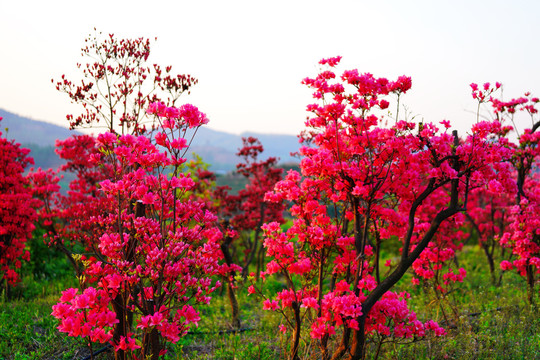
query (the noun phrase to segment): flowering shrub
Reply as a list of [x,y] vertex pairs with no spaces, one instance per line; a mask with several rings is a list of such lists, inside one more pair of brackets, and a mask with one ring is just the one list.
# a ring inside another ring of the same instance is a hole
[[95,224],[97,241],[93,246],[94,253],[92,257],[78,256],[83,265],[80,283],[82,293],[78,295],[76,289],[66,290],[52,313],[61,321],[59,329],[71,336],[87,337],[93,341],[113,343],[118,358],[125,358],[130,351],[137,356],[150,356],[156,358],[163,353],[163,341],[175,342],[200,320],[193,304],[209,302],[211,293],[220,283],[213,283],[210,277],[225,270],[217,263],[221,255],[219,244],[222,235],[215,226],[216,218],[200,203],[182,197],[196,185],[189,175],[179,171],[185,160],[182,156],[187,146],[182,134],[189,128],[197,127],[207,122],[207,118],[194,107],[189,107],[189,111],[167,107],[161,103],[150,105],[148,112],[156,116],[164,129],[155,136],[157,145],[144,136],[119,135],[108,133],[99,135],[96,142],[96,150],[88,161],[96,166],[102,164],[109,167],[112,177],[98,183],[105,196],[103,201],[111,204],[109,213],[101,213],[90,218]]
[[[275,223],[266,224],[264,245],[271,260],[262,275],[282,274],[287,282],[287,288],[265,301],[263,308],[280,312],[284,317],[284,330],[291,329],[291,359],[297,359],[302,330],[309,326],[311,338],[315,339],[323,359],[330,359],[329,345],[338,326],[342,328],[340,342],[335,345],[332,357],[336,359],[348,354],[348,359],[360,359],[364,357],[366,338],[373,335],[391,337],[394,341],[429,334],[441,335],[445,332],[432,322],[421,324],[406,306],[407,294],[396,294],[389,291],[414,263],[417,276],[431,276],[421,262],[434,256],[442,260],[449,260],[457,247],[450,239],[455,233],[454,226],[463,222],[463,217],[454,217],[466,208],[468,191],[486,184],[496,176],[509,174],[509,167],[501,162],[510,151],[492,140],[491,123],[481,122],[474,125],[470,136],[460,140],[456,132],[448,133],[449,122],[443,121],[444,130],[431,123],[416,124],[396,118],[391,126],[383,126],[391,120],[380,114],[390,106],[389,95],[401,96],[411,88],[411,79],[402,75],[395,82],[353,70],[346,71],[338,78],[332,70],[340,61],[338,57],[322,60],[320,64],[327,67],[314,79],[305,79],[304,83],[314,90],[313,96],[320,102],[307,107],[313,116],[306,121],[307,130],[303,132],[301,174],[291,171],[265,198],[271,202],[291,202],[290,212],[294,219],[293,226],[285,232]],[[391,239],[399,239],[402,245],[400,259],[385,275],[380,274],[381,250]],[[443,281],[461,281],[464,271],[450,271],[443,275]],[[254,285],[249,292],[261,292]]]
[[[171,76],[171,67],[146,66],[151,47],[148,39],[116,39],[112,34],[103,40],[91,36],[82,50],[83,55],[92,59],[82,70],[85,79],[78,86],[64,77],[56,83],[57,90],[66,93],[72,101],[83,105],[85,111],[77,117],[67,115],[71,128],[105,125],[109,132],[98,136],[77,136],[57,143],[57,153],[68,162],[60,169],[77,175],[66,196],[43,189],[42,196],[51,205],[40,210],[48,227],[48,241],[66,254],[76,268],[82,293],[69,289],[52,312],[61,322],[59,329],[73,336],[80,336],[94,341],[109,342],[115,346],[117,359],[125,359],[131,351],[133,356],[158,358],[163,352],[163,341],[176,342],[199,318],[193,304],[208,302],[217,284],[209,277],[227,273],[229,267],[219,265],[221,233],[216,226],[216,217],[210,212],[205,199],[197,195],[196,183],[190,174],[183,171],[188,144],[200,126],[208,122],[206,116],[191,104],[173,107],[179,96],[198,81],[188,75]],[[53,174],[38,173],[38,178],[53,186],[55,180]],[[86,255],[75,254],[82,245]],[[86,304],[89,297],[96,302]]]
[[[262,263],[264,259],[260,239],[263,223],[274,221],[284,223],[283,215],[284,205],[277,203],[265,203],[263,200],[265,193],[273,189],[274,185],[282,178],[282,169],[277,167],[278,158],[272,157],[265,160],[258,160],[264,149],[259,140],[253,137],[242,138],[243,146],[236,155],[243,159],[237,166],[237,172],[247,179],[246,187],[239,190],[237,195],[229,194],[228,189],[222,188],[216,189],[215,197],[220,200],[216,210],[222,221],[226,222],[230,232],[230,246],[236,247],[237,258],[233,261],[241,266],[242,276],[246,279],[250,265],[255,258],[258,271],[263,267]],[[240,254],[244,255],[243,259]]]
[[[166,115],[162,112],[170,112],[169,118],[180,117],[187,123],[185,129],[207,122],[193,105],[186,104],[179,108],[172,107],[181,94],[190,91],[190,87],[198,81],[189,75],[172,75],[170,65],[163,70],[159,65],[147,66],[151,44],[150,39],[118,39],[111,34],[103,39],[97,35],[86,39],[86,46],[82,49],[82,56],[92,60],[84,65],[78,64],[84,78],[79,86],[64,77],[56,83],[57,90],[67,94],[73,102],[83,105],[84,111],[80,116],[67,115],[71,128],[105,126],[110,132],[117,133],[146,134],[150,138],[153,130],[162,125],[171,130],[170,121],[164,116],[160,122],[153,114]],[[95,253],[102,227],[93,220],[97,217],[104,216],[116,210],[99,189],[98,183],[116,176],[110,163],[92,161],[100,156],[99,146],[94,136],[80,135],[57,142],[57,154],[67,162],[58,171],[75,174],[76,179],[70,182],[67,197],[53,191],[40,194],[42,198],[47,197],[47,205],[40,211],[47,233],[48,243],[65,253],[80,276],[82,271],[72,255],[76,246],[82,245],[86,252]],[[176,156],[186,149],[179,149],[186,134],[180,139],[175,139],[177,149],[173,150]],[[46,176],[39,174],[41,180],[48,179],[50,185],[58,184],[53,175]],[[158,132],[156,141],[163,141],[164,135]],[[144,110],[151,105],[151,116]]]
[[[507,260],[503,260],[500,265],[502,270],[510,270],[514,268],[526,279],[528,287],[528,299],[531,304],[535,303],[536,285],[540,271],[540,218],[538,214],[540,207],[540,176],[538,172],[538,166],[540,158],[540,137],[537,105],[540,101],[537,97],[532,97],[530,92],[519,98],[503,101],[490,94],[493,92],[488,84],[484,85],[484,90],[478,90],[478,85],[472,84],[473,92],[491,95],[481,95],[485,102],[491,105],[497,122],[501,128],[501,135],[500,142],[512,150],[512,156],[508,159],[515,169],[515,176],[511,179],[515,181],[515,192],[506,192],[510,196],[515,195],[515,205],[507,207],[510,223],[505,229],[500,239],[502,246],[510,248],[516,259],[511,262]],[[530,118],[532,126],[520,132],[515,126],[514,116],[520,113],[526,115]],[[507,136],[511,128],[519,135],[517,144],[508,140]],[[505,122],[513,124],[504,126]]]
[[0,280],[5,281],[6,285],[14,285],[20,280],[18,270],[21,266],[21,261],[29,261],[30,254],[25,248],[26,241],[31,235],[37,217],[35,208],[39,206],[39,201],[33,198],[28,178],[24,175],[25,167],[29,164],[33,164],[33,159],[28,156],[30,150],[21,148],[20,144],[7,140],[0,131]]

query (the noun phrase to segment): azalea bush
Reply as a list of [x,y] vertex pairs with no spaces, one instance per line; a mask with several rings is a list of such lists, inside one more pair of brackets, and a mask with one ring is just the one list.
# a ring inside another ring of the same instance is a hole
[[213,196],[217,200],[216,209],[225,230],[227,230],[228,236],[224,252],[228,252],[233,262],[241,265],[240,271],[243,278],[247,276],[251,264],[255,261],[257,272],[261,270],[264,258],[260,241],[262,230],[262,225],[266,222],[275,221],[279,223],[284,223],[283,213],[285,208],[283,204],[266,203],[262,200],[266,192],[270,191],[282,177],[282,169],[277,166],[278,158],[270,157],[265,160],[260,160],[259,156],[265,151],[259,140],[253,137],[242,138],[243,145],[236,155],[243,159],[237,165],[237,172],[246,178],[247,182],[244,188],[240,189],[237,194],[230,193],[230,186],[216,187]]
[[[489,83],[481,87],[474,83],[470,85],[473,91],[473,97],[477,99],[480,104],[487,104],[491,106],[495,120],[498,125],[499,142],[512,151],[512,155],[508,160],[513,167],[514,192],[505,192],[510,196],[515,196],[515,201],[513,205],[508,204],[506,208],[509,224],[500,230],[498,238],[502,246],[510,249],[515,259],[504,260],[499,264],[503,270],[515,269],[526,279],[529,304],[534,304],[537,296],[536,286],[539,280],[540,268],[540,218],[538,214],[540,203],[540,176],[538,170],[538,166],[540,158],[540,134],[539,130],[540,124],[537,107],[540,99],[527,92],[522,96],[505,102],[496,96],[496,91],[501,86],[497,83],[494,89]],[[525,115],[530,122],[530,126],[520,129],[516,125],[518,115]],[[517,136],[517,142],[510,141],[508,137],[512,129]]]
[[207,198],[199,194],[200,179],[185,171],[186,154],[190,143],[198,128],[209,121],[194,105],[173,106],[183,92],[187,92],[198,81],[188,75],[172,75],[170,65],[163,70],[158,65],[146,66],[150,51],[150,41],[146,39],[117,39],[111,34],[108,38],[89,37],[81,53],[91,61],[82,70],[84,80],[78,85],[62,76],[55,86],[85,108],[80,116],[67,115],[71,128],[88,127],[99,128],[103,123],[108,132],[95,137],[87,135],[77,136],[57,142],[57,153],[67,162],[58,170],[75,174],[66,195],[58,193],[58,173],[38,171],[34,177],[45,205],[40,209],[42,222],[48,231],[46,237],[48,243],[64,252],[75,268],[79,281],[79,289],[66,290],[52,313],[60,320],[59,329],[71,336],[85,338],[90,346],[94,342],[113,344],[117,359],[152,357],[156,359],[165,352],[164,342],[177,342],[199,318],[194,304],[208,303],[211,293],[221,285],[212,278],[228,276],[229,266],[219,264],[221,233],[217,227],[217,219],[210,211]]
[[107,201],[112,204],[110,213],[92,218],[99,230],[97,242],[91,257],[77,256],[82,265],[80,289],[69,289],[64,292],[59,303],[53,307],[53,315],[60,320],[59,330],[71,336],[80,336],[92,342],[110,342],[115,346],[116,358],[125,359],[130,354],[139,358],[150,356],[156,359],[164,353],[164,341],[175,342],[200,320],[194,304],[209,302],[211,293],[221,284],[212,281],[211,277],[225,271],[218,263],[221,256],[219,242],[222,236],[216,225],[216,218],[202,204],[181,197],[196,185],[190,176],[179,171],[185,160],[182,156],[187,146],[186,139],[178,135],[188,128],[195,128],[208,122],[205,115],[192,106],[172,108],[160,103],[152,103],[147,112],[154,114],[162,124],[163,131],[156,134],[156,144],[152,143],[147,137],[106,133],[97,137],[97,153],[89,159],[91,163],[109,165],[113,177],[98,183]]
[[[468,137],[460,138],[456,132],[449,132],[450,123],[416,123],[383,115],[394,95],[398,99],[411,88],[411,79],[405,76],[392,81],[355,70],[344,71],[339,78],[332,69],[341,61],[340,57],[322,60],[320,64],[326,67],[314,78],[305,78],[304,83],[314,90],[314,98],[319,102],[307,107],[313,116],[306,121],[307,128],[302,135],[305,146],[301,147],[301,174],[292,170],[265,198],[271,202],[290,202],[293,226],[284,232],[277,223],[266,223],[264,244],[271,259],[262,275],[280,274],[286,281],[286,288],[264,301],[264,308],[283,314],[282,331],[290,333],[290,360],[299,358],[300,339],[316,344],[323,359],[363,359],[367,342],[410,341],[431,334],[442,335],[445,331],[432,321],[420,322],[406,304],[407,294],[391,292],[392,288],[412,266],[417,276],[429,279],[435,274],[425,264],[434,257],[443,262],[451,259],[458,246],[452,238],[464,217],[458,214],[467,208],[467,196],[471,190],[489,183],[498,184],[497,179],[509,174],[510,166],[501,160],[510,157],[509,149],[493,141],[496,124],[477,121]],[[401,255],[394,259],[382,259],[382,249],[397,240],[401,245]],[[466,273],[448,269],[440,278],[446,282],[462,280]],[[249,291],[263,295],[263,291],[254,286]],[[381,266],[383,262],[389,269],[385,272]]]
[[30,150],[22,148],[19,144],[5,138],[0,131],[0,276],[1,286],[7,290],[9,286],[14,285],[20,281],[19,270],[23,261],[29,261],[30,255],[25,243],[30,238],[35,227],[34,223],[37,219],[36,208],[40,206],[40,201],[34,198],[28,177],[25,173],[25,169],[28,165],[33,164],[33,160],[29,155]]
[[243,279],[247,276],[250,265],[254,262],[258,272],[262,269],[264,259],[260,239],[262,231],[261,227],[264,223],[275,221],[281,224],[285,221],[283,217],[284,204],[268,203],[263,201],[265,193],[273,189],[276,183],[282,179],[282,169],[277,166],[278,158],[270,157],[264,160],[259,158],[264,151],[264,147],[256,137],[242,138],[243,145],[236,154],[243,160],[237,164],[237,172],[247,179],[246,187],[239,190],[238,194],[225,196],[222,200],[224,211],[221,216],[238,234],[239,238],[236,242],[237,263],[241,264]]

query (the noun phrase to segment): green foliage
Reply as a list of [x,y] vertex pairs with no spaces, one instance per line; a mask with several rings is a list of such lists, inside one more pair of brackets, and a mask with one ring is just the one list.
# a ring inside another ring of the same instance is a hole
[[58,294],[67,287],[75,286],[76,282],[74,270],[64,254],[54,248],[49,247],[44,243],[43,238],[44,230],[38,226],[34,231],[32,239],[29,240],[26,245],[31,254],[30,261],[22,263],[21,270],[21,282],[8,290],[10,299],[20,299],[31,300],[41,296],[42,297],[53,294]]
[[50,280],[58,278],[63,278],[74,275],[72,267],[64,254],[54,248],[48,246],[44,243],[43,236],[46,231],[38,226],[34,231],[32,239],[27,242],[31,256],[30,261],[23,265],[23,274],[27,275],[31,275],[36,279]]

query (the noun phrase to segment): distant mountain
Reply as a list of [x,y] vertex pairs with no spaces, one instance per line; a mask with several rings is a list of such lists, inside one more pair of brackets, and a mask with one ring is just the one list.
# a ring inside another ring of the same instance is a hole
[[294,153],[298,152],[300,144],[297,136],[277,134],[261,134],[249,132],[240,134],[242,137],[251,136],[258,138],[264,147],[266,153],[279,158],[281,163],[299,162],[296,157],[291,156],[291,152]]
[[[242,145],[241,137],[253,136],[260,140],[265,150],[262,156],[262,160],[271,156],[280,158],[279,163],[293,163],[299,161],[289,153],[298,151],[299,146],[297,136],[268,134],[246,133],[237,135],[201,127],[198,131],[188,151],[198,153],[206,163],[210,164],[211,170],[220,173],[235,169],[239,159],[235,154]],[[35,162],[35,167],[50,168],[55,168],[62,163],[54,151],[55,139],[65,139],[70,136],[81,133],[56,125],[23,117],[0,109],[0,117],[4,118],[0,123],[0,131],[6,135],[5,128],[8,128],[7,139],[14,139],[25,147],[31,149]]]
[[[34,120],[11,113],[0,108],[0,117],[4,117],[0,124],[0,131],[6,135],[8,139],[13,139],[22,144],[35,144],[43,147],[50,146],[54,146],[56,139],[65,139],[73,135],[82,133],[75,131],[70,131],[69,129],[56,125],[41,121]],[[8,128],[7,135],[4,128]]]
[[45,169],[50,168],[56,168],[64,163],[55,152],[55,141],[59,139],[63,140],[73,135],[81,134],[80,132],[67,130],[67,128],[41,121],[34,120],[11,113],[0,108],[0,117],[4,117],[0,124],[0,130],[6,138],[13,139],[23,147],[31,150],[31,155],[34,159],[35,163],[34,168],[40,167]]
[[264,151],[261,158],[263,160],[271,156],[279,158],[279,163],[285,163],[298,162],[298,159],[291,156],[291,152],[297,152],[299,147],[297,136],[287,135],[262,134],[252,133],[245,133],[237,135],[201,127],[197,133],[189,150],[200,155],[204,161],[212,165],[211,168],[215,171],[229,171],[236,168],[239,158],[235,155],[242,146],[242,137],[252,136],[258,138],[264,147]]

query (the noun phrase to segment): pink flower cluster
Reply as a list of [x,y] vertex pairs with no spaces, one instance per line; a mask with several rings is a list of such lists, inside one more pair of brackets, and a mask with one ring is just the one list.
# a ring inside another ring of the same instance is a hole
[[409,296],[407,293],[396,294],[392,292],[386,292],[383,296],[377,303],[372,310],[368,319],[367,331],[373,331],[387,337],[402,338],[423,338],[431,333],[437,336],[442,336],[446,334],[445,330],[439,326],[437,322],[430,320],[424,323],[418,320],[415,313],[408,308],[406,300]]
[[175,129],[180,128],[185,125],[190,128],[194,128],[208,123],[208,119],[205,114],[199,111],[197,107],[190,104],[184,104],[178,108],[174,107],[169,107],[161,102],[152,102],[147,109],[147,114],[151,115],[155,115],[163,119],[163,123],[162,125],[164,129]]
[[78,294],[78,289],[72,288],[65,290],[62,295],[58,304],[54,305],[52,315],[59,319],[60,323],[58,329],[62,332],[66,333],[70,336],[79,337],[87,337],[94,342],[105,343],[112,339],[112,329],[114,325],[119,322],[114,312],[109,309],[111,299],[106,291],[102,289],[97,290],[92,287],[85,289],[82,294]]

